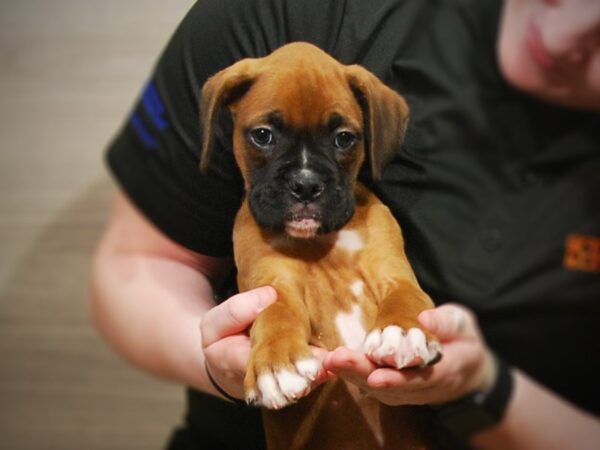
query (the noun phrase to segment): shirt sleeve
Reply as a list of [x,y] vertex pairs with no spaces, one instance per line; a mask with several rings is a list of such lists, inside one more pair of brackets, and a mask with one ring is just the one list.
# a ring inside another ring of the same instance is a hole
[[252,31],[258,25],[247,15],[253,9],[243,2],[232,0],[204,0],[194,5],[179,26],[163,52],[126,121],[108,149],[106,158],[110,170],[125,193],[144,215],[169,237],[189,249],[212,256],[223,256],[232,254],[231,236],[234,217],[242,198],[242,180],[231,153],[231,125],[225,117],[224,125],[217,133],[209,172],[202,174],[199,168],[199,155],[201,147],[201,133],[198,110],[200,89],[206,79],[223,68],[242,58],[264,54],[268,51],[267,38]]

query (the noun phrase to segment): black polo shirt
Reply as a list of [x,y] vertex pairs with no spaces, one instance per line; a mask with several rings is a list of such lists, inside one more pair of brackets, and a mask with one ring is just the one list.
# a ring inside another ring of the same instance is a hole
[[[507,360],[581,408],[598,414],[600,404],[596,373],[590,368],[599,355],[600,283],[600,115],[592,113],[575,112],[542,104],[510,88],[500,76],[496,62],[496,33],[500,6],[498,0],[202,0],[194,5],[165,50],[131,114],[108,151],[108,162],[120,185],[137,206],[170,238],[197,252],[215,256],[230,255],[232,222],[242,197],[242,181],[232,158],[229,119],[224,116],[210,172],[203,176],[198,169],[201,138],[198,115],[198,99],[201,86],[209,76],[244,57],[262,56],[290,41],[311,41],[344,63],[361,63],[408,99],[412,112],[407,140],[379,183],[373,185],[366,174],[364,179],[390,207],[403,228],[408,254],[422,285],[438,303],[453,301],[464,303],[476,312],[489,345]],[[261,439],[256,415],[191,392],[190,433],[207,433],[217,440],[232,442],[239,448],[254,448]]]

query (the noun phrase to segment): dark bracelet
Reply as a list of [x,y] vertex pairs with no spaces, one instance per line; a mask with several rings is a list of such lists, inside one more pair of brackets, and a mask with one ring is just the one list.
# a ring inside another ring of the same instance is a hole
[[211,374],[209,370],[207,363],[205,359],[205,370],[207,374],[208,378],[215,389],[224,397],[228,400],[238,405],[248,406],[245,401],[236,398],[227,393],[224,389],[220,387]]
[[466,440],[472,435],[498,424],[503,418],[513,393],[513,376],[510,367],[500,358],[494,355],[496,362],[496,377],[494,385],[487,392],[477,391],[456,400],[445,404],[432,407],[437,413],[439,418],[446,428],[459,438]]

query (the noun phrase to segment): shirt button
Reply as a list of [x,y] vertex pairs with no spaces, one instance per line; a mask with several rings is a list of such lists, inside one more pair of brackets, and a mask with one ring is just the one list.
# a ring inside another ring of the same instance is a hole
[[484,230],[481,236],[481,244],[486,251],[490,252],[495,252],[501,249],[503,242],[503,234],[499,229],[495,228],[491,228]]

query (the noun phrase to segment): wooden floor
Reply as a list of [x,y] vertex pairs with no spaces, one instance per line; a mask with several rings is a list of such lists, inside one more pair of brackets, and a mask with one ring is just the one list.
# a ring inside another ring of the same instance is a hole
[[0,450],[96,450],[161,449],[170,430],[181,419],[183,390],[138,372],[116,357],[96,335],[86,316],[86,281],[89,259],[109,208],[113,188],[102,162],[103,149],[122,121],[172,30],[193,2],[189,0],[1,0],[0,5]]

